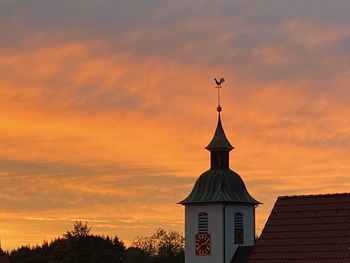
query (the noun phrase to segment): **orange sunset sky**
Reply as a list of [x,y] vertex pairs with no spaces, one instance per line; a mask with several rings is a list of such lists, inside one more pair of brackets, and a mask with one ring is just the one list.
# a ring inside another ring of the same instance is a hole
[[236,149],[231,152],[231,168],[241,175],[250,193],[263,204],[257,208],[257,233],[261,231],[277,197],[283,195],[350,192],[350,5],[348,0],[310,0],[306,1],[268,0],[264,1],[242,0],[189,1],[153,0],[51,0],[0,0],[0,235],[2,248],[9,250],[21,245],[32,245],[60,236],[72,227],[74,220],[88,221],[94,234],[117,235],[126,242],[138,235],[149,235],[159,227],[183,232],[184,208],[176,204],[188,195],[199,175],[209,167],[209,154],[204,148],[212,137],[217,121],[214,77],[224,76],[226,80],[222,93],[222,119],[227,136]]

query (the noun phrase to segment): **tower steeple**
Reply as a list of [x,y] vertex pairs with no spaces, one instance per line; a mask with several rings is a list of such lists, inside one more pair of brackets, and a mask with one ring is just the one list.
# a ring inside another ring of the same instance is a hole
[[221,120],[221,114],[222,108],[220,104],[220,93],[221,85],[224,81],[224,78],[219,78],[219,80],[215,79],[216,87],[218,90],[218,104],[217,108],[218,114],[218,121],[214,136],[206,148],[210,153],[210,169],[202,174],[198,179],[190,195],[179,203],[185,205],[193,204],[226,203],[232,203],[250,205],[257,205],[260,203],[252,197],[247,190],[244,182],[238,174],[230,169],[229,164],[229,152],[234,149],[234,148],[226,137]]
[[197,180],[190,194],[183,200],[179,203],[185,206],[185,236],[186,240],[185,263],[230,263],[236,250],[240,246],[251,246],[254,244],[255,232],[255,207],[261,204],[250,195],[241,177],[229,167],[229,153],[234,148],[226,137],[221,120],[220,89],[224,79],[219,77],[219,80],[215,79],[216,87],[218,90],[218,120],[216,129],[212,139],[206,148],[210,153],[211,164],[210,169],[201,174]]
[[216,129],[213,137],[206,149],[210,151],[211,161],[211,166],[210,164],[211,169],[229,169],[229,152],[234,148],[230,143],[225,134],[224,130],[222,126],[220,113],[219,111],[218,117],[218,121]]

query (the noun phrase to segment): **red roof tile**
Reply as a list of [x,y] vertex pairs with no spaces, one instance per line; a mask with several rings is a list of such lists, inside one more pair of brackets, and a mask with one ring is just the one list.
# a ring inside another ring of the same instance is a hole
[[297,196],[291,196],[279,197],[264,228],[262,233],[249,257],[249,263],[273,263],[277,262],[290,263],[350,263],[350,194],[344,194],[313,195]]

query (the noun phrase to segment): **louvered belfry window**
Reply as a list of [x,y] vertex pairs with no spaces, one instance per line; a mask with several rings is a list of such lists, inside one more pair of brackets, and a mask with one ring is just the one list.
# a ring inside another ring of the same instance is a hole
[[235,244],[243,244],[244,242],[243,225],[243,214],[241,213],[235,213],[234,218],[234,240]]
[[208,214],[204,212],[202,212],[198,214],[198,232],[199,234],[208,233]]

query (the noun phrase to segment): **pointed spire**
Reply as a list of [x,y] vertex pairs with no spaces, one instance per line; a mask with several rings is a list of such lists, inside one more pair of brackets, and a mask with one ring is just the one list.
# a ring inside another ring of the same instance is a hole
[[230,151],[235,148],[230,144],[230,143],[225,134],[224,130],[222,126],[220,113],[219,111],[218,118],[218,123],[216,129],[216,130],[212,139],[208,146],[206,148],[207,150],[212,151]]

